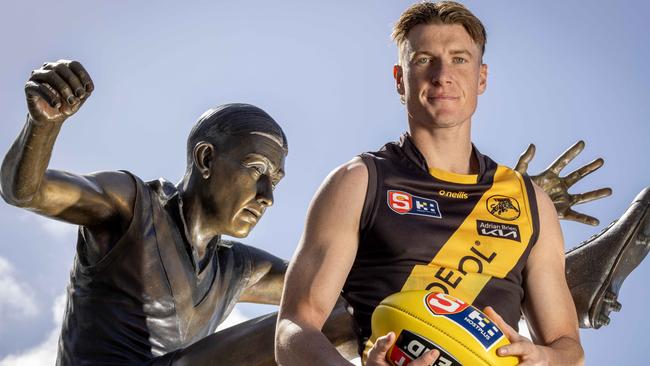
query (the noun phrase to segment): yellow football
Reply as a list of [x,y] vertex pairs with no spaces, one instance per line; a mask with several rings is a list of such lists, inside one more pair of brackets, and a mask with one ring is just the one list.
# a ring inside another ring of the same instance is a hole
[[371,341],[392,331],[398,338],[387,354],[387,359],[395,366],[405,366],[430,349],[439,349],[440,356],[433,366],[501,366],[518,365],[517,357],[501,357],[496,354],[496,349],[509,343],[503,332],[484,314],[472,305],[450,295],[436,292],[420,291],[406,291],[394,294],[383,300],[374,311],[372,317],[372,332]]

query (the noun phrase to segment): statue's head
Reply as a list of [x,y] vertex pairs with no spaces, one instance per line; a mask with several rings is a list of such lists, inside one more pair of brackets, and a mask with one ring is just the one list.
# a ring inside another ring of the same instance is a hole
[[186,191],[198,196],[199,200],[193,200],[200,206],[202,218],[216,233],[245,238],[260,219],[266,208],[273,204],[273,191],[275,187],[284,176],[284,164],[288,149],[286,136],[279,125],[263,110],[252,105],[236,103],[223,105],[205,112],[198,120],[190,133],[187,143],[187,170],[185,179]]

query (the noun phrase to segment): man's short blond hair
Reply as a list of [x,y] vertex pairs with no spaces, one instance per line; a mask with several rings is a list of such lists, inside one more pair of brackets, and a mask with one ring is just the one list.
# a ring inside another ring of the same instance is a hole
[[481,51],[481,58],[485,51],[485,45],[487,41],[487,37],[485,29],[481,21],[464,6],[462,4],[452,1],[440,1],[438,2],[424,2],[415,4],[404,11],[397,22],[393,27],[392,38],[396,43],[398,47],[400,63],[404,55],[405,45],[408,34],[415,26],[422,24],[461,24]]

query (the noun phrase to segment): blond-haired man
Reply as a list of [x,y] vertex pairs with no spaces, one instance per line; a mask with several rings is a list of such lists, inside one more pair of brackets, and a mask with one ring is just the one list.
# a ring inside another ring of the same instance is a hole
[[[488,67],[482,61],[486,38],[482,23],[461,4],[450,2],[416,4],[407,9],[396,24],[393,35],[399,49],[399,63],[394,68],[395,86],[407,113],[408,130],[399,142],[386,144],[380,151],[364,154],[334,170],[320,188],[311,205],[304,234],[288,271],[276,333],[276,357],[280,364],[348,364],[319,331],[340,294],[349,302],[358,325],[365,365],[386,365],[385,354],[396,338],[393,333],[380,337],[374,345],[367,341],[370,334],[370,314],[381,299],[394,292],[416,289],[438,290],[453,294],[480,307],[502,327],[513,344],[499,349],[499,354],[519,357],[523,365],[577,365],[583,362],[575,309],[565,280],[563,240],[555,209],[549,197],[527,177],[496,163],[478,151],[471,142],[471,121],[479,97],[486,90]],[[525,314],[537,344],[516,334],[517,322],[521,310]],[[516,238],[481,233],[480,225],[495,225],[517,233]],[[435,349],[419,357],[410,365],[429,365],[440,356]]]

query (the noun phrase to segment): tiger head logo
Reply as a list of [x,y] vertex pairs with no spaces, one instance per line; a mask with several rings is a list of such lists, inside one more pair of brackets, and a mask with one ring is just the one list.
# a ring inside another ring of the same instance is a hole
[[517,200],[511,197],[499,195],[494,195],[489,198],[486,202],[487,210],[494,216],[500,219],[508,221],[512,221],[516,219],[520,216],[520,208],[519,204]]

